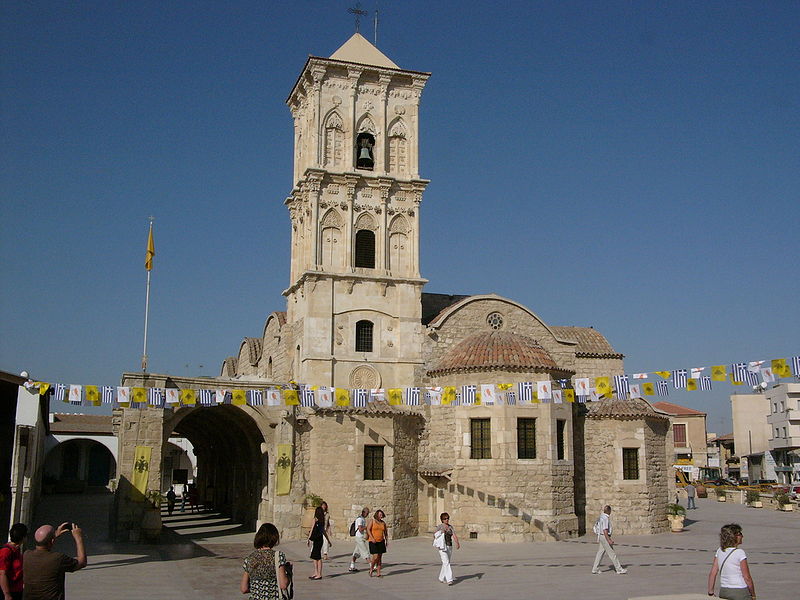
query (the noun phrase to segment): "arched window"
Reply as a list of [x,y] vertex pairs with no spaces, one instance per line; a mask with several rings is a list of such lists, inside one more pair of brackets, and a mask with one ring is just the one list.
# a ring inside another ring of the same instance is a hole
[[394,173],[405,174],[407,170],[408,161],[407,138],[405,126],[402,120],[398,119],[392,125],[389,130],[388,136],[389,140],[389,171]]
[[273,377],[273,360],[271,356],[268,358],[267,371],[266,375],[268,379],[272,379]]
[[325,125],[324,154],[323,164],[327,167],[338,167],[342,165],[343,161],[342,153],[344,141],[343,123],[341,118],[336,112],[332,112],[328,118]]
[[356,168],[360,169],[371,170],[374,168],[375,154],[374,155],[375,139],[373,135],[367,132],[358,133],[356,140]]
[[357,231],[355,237],[355,267],[375,269],[375,233],[370,230],[363,229]]
[[373,322],[366,320],[361,320],[356,323],[355,338],[355,348],[356,352],[372,352],[373,348]]

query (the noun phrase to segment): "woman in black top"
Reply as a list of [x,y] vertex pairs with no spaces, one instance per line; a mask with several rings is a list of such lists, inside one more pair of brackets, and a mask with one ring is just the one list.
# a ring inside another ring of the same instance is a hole
[[313,546],[310,557],[314,562],[315,571],[313,575],[308,578],[318,580],[322,578],[322,556],[321,552],[323,540],[327,540],[329,547],[333,547],[325,528],[325,514],[322,507],[316,507],[314,518],[314,523],[309,533],[307,545]]

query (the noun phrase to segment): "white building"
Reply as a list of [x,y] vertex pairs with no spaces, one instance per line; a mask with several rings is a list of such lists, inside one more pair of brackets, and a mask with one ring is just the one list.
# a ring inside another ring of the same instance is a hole
[[771,433],[768,442],[770,452],[774,461],[774,469],[778,483],[789,484],[800,479],[800,383],[788,383],[775,386],[765,392],[765,397],[769,404],[769,413],[766,419]]

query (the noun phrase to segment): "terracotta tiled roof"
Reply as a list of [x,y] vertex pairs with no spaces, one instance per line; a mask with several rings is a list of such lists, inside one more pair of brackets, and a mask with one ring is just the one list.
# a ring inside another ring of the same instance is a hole
[[551,356],[532,338],[519,334],[503,331],[488,331],[472,335],[456,345],[446,353],[435,367],[427,373],[434,375],[458,372],[470,372],[501,369],[514,371],[531,370],[558,370],[558,366]]
[[607,418],[621,420],[633,420],[647,418],[668,420],[669,417],[656,411],[646,400],[640,399],[625,399],[611,398],[587,404],[588,408],[587,418]]
[[677,416],[694,415],[706,416],[706,413],[665,401],[659,401],[652,404],[653,407],[669,414]]
[[56,434],[84,434],[93,433],[112,434],[112,417],[109,415],[89,415],[73,413],[53,414],[53,421],[50,425],[50,432]]
[[709,442],[735,441],[734,440],[734,436],[733,432],[728,434],[722,435],[716,437],[709,440]]
[[598,331],[590,327],[564,326],[551,326],[551,330],[560,338],[573,340],[578,343],[575,352],[578,357],[601,358],[624,358],[623,354],[616,352],[606,338]]

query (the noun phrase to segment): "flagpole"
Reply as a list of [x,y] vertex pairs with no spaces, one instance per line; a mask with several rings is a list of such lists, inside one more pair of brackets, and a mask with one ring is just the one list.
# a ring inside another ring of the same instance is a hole
[[149,228],[148,245],[145,264],[147,272],[146,291],[146,298],[144,324],[144,331],[143,352],[141,365],[143,372],[147,372],[147,366],[148,362],[147,349],[148,322],[149,318],[149,301],[151,281],[152,257],[154,256],[153,239],[152,234],[154,217],[149,217],[150,224]]

